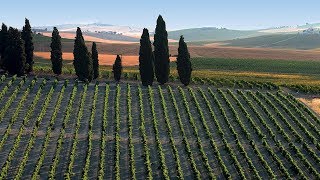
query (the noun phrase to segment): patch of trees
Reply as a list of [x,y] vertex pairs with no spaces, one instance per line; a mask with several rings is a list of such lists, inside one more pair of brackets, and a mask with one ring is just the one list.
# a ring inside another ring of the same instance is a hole
[[33,43],[33,36],[29,20],[25,18],[25,24],[21,32],[17,29],[12,27],[8,28],[3,22],[0,33],[0,68],[11,74],[16,74],[20,76],[24,75],[25,73],[29,73],[33,71],[33,66],[34,62],[33,57],[33,52],[34,48]]
[[76,75],[77,75],[79,80],[87,82],[93,81],[91,80],[98,78],[99,74],[98,70],[99,62],[98,57],[98,53],[95,42],[94,44],[93,42],[92,49],[92,53],[89,52],[87,48],[80,28],[78,27],[77,29],[73,52],[74,56],[74,59],[73,64],[75,69]]
[[[154,46],[154,52],[152,49],[148,30],[144,28],[140,41],[139,64],[139,68],[141,80],[144,86],[152,85],[155,74],[158,83],[163,84],[167,83],[169,79],[170,69],[170,65],[168,41],[168,34],[166,30],[166,25],[161,15],[159,15],[155,31],[153,44]],[[179,42],[179,46],[177,60],[177,69],[180,81],[187,86],[190,82],[192,68],[190,59],[190,55],[188,51],[187,45],[184,41],[184,39],[182,35]]]

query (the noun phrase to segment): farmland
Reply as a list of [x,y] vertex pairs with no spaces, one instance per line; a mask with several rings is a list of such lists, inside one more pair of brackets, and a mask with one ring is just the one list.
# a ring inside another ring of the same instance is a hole
[[0,139],[0,162],[1,168],[0,179],[40,179],[144,179],[148,178],[161,179],[177,178],[182,179],[238,179],[242,178],[253,179],[288,179],[293,178],[320,179],[320,119],[316,114],[290,94],[279,90],[277,86],[266,83],[237,82],[236,86],[229,88],[214,81],[202,84],[194,84],[188,87],[181,87],[176,83],[161,86],[143,87],[135,81],[129,80],[118,84],[105,79],[98,83],[82,84],[72,80],[58,81],[53,78],[24,78],[2,76],[0,86]]

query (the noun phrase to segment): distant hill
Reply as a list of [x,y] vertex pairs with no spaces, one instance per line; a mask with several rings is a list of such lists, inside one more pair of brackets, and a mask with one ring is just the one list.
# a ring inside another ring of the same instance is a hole
[[227,46],[253,47],[270,48],[280,48],[299,49],[304,50],[320,48],[320,35],[318,34],[274,34],[270,35],[264,35],[256,37],[247,38],[241,39],[231,40],[220,42]]
[[93,24],[69,24],[50,26],[44,26],[32,27],[35,29],[47,29],[48,31],[52,31],[53,29],[53,27],[57,27],[60,32],[75,32],[77,29],[77,27],[80,27],[83,32],[96,32],[94,33],[103,32],[115,32],[116,34],[120,34],[130,36],[135,36],[140,35],[141,37],[142,28],[133,27],[129,26],[119,26],[107,24],[95,23],[91,23]]
[[232,30],[224,28],[204,27],[206,28],[200,28],[186,29],[168,32],[169,38],[172,39],[179,40],[181,34],[182,35],[184,36],[186,41],[222,41],[235,39],[239,38],[243,38],[259,36],[264,34],[266,33],[259,32],[255,30]]

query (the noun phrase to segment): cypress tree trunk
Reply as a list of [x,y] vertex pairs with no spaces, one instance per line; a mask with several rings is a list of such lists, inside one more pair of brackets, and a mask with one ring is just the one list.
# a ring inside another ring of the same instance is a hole
[[22,38],[24,41],[25,48],[26,60],[26,72],[28,73],[33,71],[33,63],[34,65],[33,57],[33,53],[34,49],[33,40],[32,32],[29,20],[27,19],[25,19],[25,26],[23,27],[22,34]]
[[55,74],[60,75],[62,72],[62,50],[61,41],[61,37],[57,28],[55,26],[54,29],[52,33],[51,43],[50,48],[51,46],[51,55],[52,69]]
[[74,60],[73,62],[76,73],[77,77],[78,75],[79,80],[87,82],[92,80],[93,73],[92,62],[91,54],[88,51],[87,47],[86,47],[84,39],[82,35],[81,29],[78,26],[77,31],[76,38],[75,40],[73,53],[74,55]]
[[154,63],[155,67],[155,72],[157,80],[160,84],[164,84],[168,81],[170,70],[169,52],[168,41],[168,34],[166,30],[166,25],[161,15],[160,14],[157,20],[157,25],[155,30],[154,41],[154,55],[155,59]]
[[152,50],[149,34],[148,29],[143,29],[143,33],[140,40],[139,62],[139,65],[140,75],[143,86],[151,86],[153,82],[154,78],[154,56]]
[[10,27],[8,33],[8,42],[7,47],[4,53],[4,65],[6,70],[11,74],[16,74],[20,76],[24,75],[25,71],[26,57],[24,47],[24,42],[21,37],[21,33],[16,29]]
[[122,69],[122,64],[121,59],[119,55],[117,55],[116,59],[113,65],[113,69],[114,77],[115,81],[120,81],[121,77]]
[[187,45],[184,41],[184,37],[182,36],[181,35],[179,42],[178,54],[177,61],[177,69],[180,81],[186,86],[189,85],[191,76],[192,68],[191,62],[190,59],[190,54],[189,54]]
[[0,68],[5,69],[3,64],[4,58],[4,53],[7,46],[8,34],[8,29],[7,27],[3,22],[2,25],[0,33]]
[[93,78],[96,79],[99,77],[99,64],[98,53],[97,49],[96,44],[97,43],[93,42],[92,47],[92,52],[93,68]]

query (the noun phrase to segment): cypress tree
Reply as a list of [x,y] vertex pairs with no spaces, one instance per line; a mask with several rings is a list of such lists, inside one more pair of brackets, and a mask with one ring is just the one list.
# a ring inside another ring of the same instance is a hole
[[90,54],[88,51],[87,47],[86,47],[84,39],[82,35],[81,29],[78,26],[77,31],[74,46],[73,55],[74,53],[74,59],[73,63],[75,70],[76,74],[81,81],[91,81],[92,79],[93,72],[92,69],[92,59]]
[[113,69],[114,77],[115,81],[120,81],[121,77],[122,69],[122,64],[121,59],[119,55],[117,55],[116,59],[113,65]]
[[190,83],[191,74],[192,70],[192,67],[190,59],[190,54],[188,50],[187,44],[185,43],[184,38],[185,37],[181,36],[179,42],[178,54],[177,61],[177,69],[179,77],[181,82],[186,86]]
[[22,34],[22,38],[24,41],[25,46],[26,62],[26,72],[28,73],[33,71],[33,63],[34,65],[33,57],[33,53],[34,49],[33,40],[32,32],[29,20],[26,17],[25,22],[25,26],[23,27]]
[[143,29],[143,33],[140,40],[139,62],[139,65],[140,75],[143,86],[147,86],[152,85],[154,78],[154,56],[152,50],[149,34],[148,29],[144,28],[146,29]]
[[97,49],[96,44],[97,43],[93,42],[92,47],[92,53],[93,69],[93,78],[96,79],[99,77],[99,64],[98,53]]
[[169,52],[168,41],[168,34],[166,30],[166,25],[161,15],[160,14],[157,20],[157,23],[155,31],[154,40],[154,55],[155,59],[154,63],[155,67],[155,72],[157,80],[160,84],[164,84],[164,83],[168,82],[170,70]]
[[20,75],[18,76],[24,75],[25,71],[26,57],[24,47],[24,42],[21,37],[21,33],[17,29],[10,27],[8,33],[8,41],[6,49],[4,53],[4,65],[6,70],[11,74],[15,74]]
[[51,55],[52,69],[55,74],[60,75],[62,72],[62,60],[63,62],[62,56],[62,52],[61,37],[57,28],[55,26],[52,33],[51,43],[50,48],[51,46]]
[[4,68],[3,65],[4,57],[4,53],[7,45],[8,33],[8,29],[7,27],[3,22],[2,25],[0,33],[0,68]]

